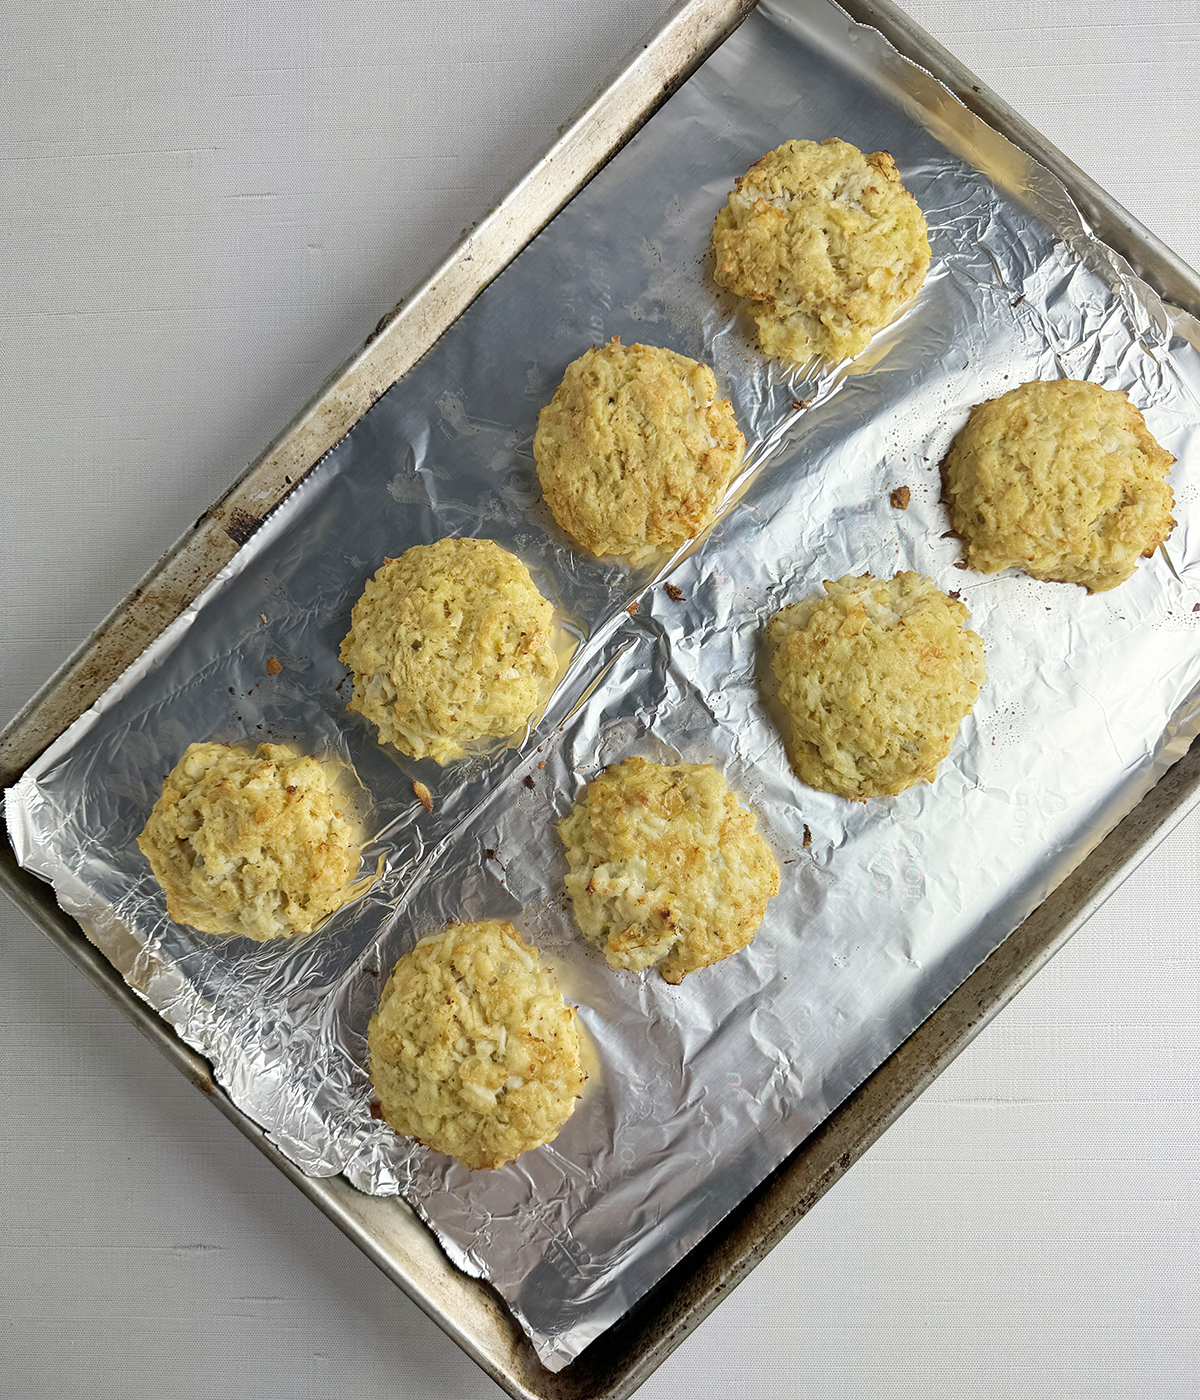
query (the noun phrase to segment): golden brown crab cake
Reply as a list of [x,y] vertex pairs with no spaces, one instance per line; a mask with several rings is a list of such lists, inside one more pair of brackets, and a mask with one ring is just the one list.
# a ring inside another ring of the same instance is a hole
[[944,495],[954,530],[965,541],[967,565],[986,573],[1014,567],[1037,579],[1079,584],[1091,592],[1110,590],[1131,577],[1140,557],[1150,557],[1172,532],[1173,493],[1165,478],[1175,458],[1159,445],[1126,395],[1086,381],[1033,381],[974,408],[942,465]]
[[666,349],[638,344],[625,346],[617,340],[589,350],[569,366],[551,401],[540,411],[533,448],[543,492],[558,524],[594,556],[623,555],[637,563],[660,549],[672,550],[701,533],[714,518],[725,491],[740,466],[746,445],[728,400],[720,398],[715,377],[709,367]]
[[772,668],[779,683],[779,700],[790,724],[789,752],[796,774],[811,787],[854,799],[898,794],[919,781],[932,781],[941,760],[947,756],[960,722],[970,712],[985,679],[983,640],[963,626],[969,615],[966,608],[916,572],[901,572],[890,580],[850,576],[824,584],[825,594],[810,596],[773,615],[766,634]]
[[471,1168],[495,1168],[553,1139],[572,1112],[584,1084],[576,1010],[565,1003],[550,972],[541,967],[537,949],[524,941],[511,924],[494,920],[453,926],[421,941],[396,963],[368,1029],[370,1072],[384,1118],[395,1131],[455,1157]]
[[886,151],[864,154],[848,142],[833,137],[821,142],[793,139],[764,156],[739,179],[714,224],[715,282],[756,302],[753,313],[764,353],[799,365],[816,355],[835,361],[857,355],[919,290],[931,259],[925,219],[915,199],[903,185],[893,159]]
[[238,935],[259,941],[308,932],[342,903],[361,860],[349,826],[335,807],[322,765],[312,756],[300,756],[284,745],[261,744],[254,750],[208,742],[191,744],[163,783],[163,791],[137,841],[165,895],[170,919],[211,934]]
[[678,985],[686,974],[732,955],[750,942],[761,923],[768,900],[779,892],[779,869],[765,842],[755,830],[755,815],[742,807],[713,766],[689,764],[661,765],[634,756],[598,774],[571,813],[558,824],[570,867],[566,882],[577,924],[613,967],[638,971],[655,966],[666,981]]
[[341,644],[340,659],[353,669],[353,698],[348,706],[376,725],[380,744],[390,743],[412,758],[432,757],[441,764],[461,756],[466,745],[477,738],[509,736],[523,727],[540,704],[559,669],[551,638],[553,609],[537,589],[523,563],[489,539],[446,538],[430,545],[414,546],[398,558],[385,560],[353,608],[351,629]]

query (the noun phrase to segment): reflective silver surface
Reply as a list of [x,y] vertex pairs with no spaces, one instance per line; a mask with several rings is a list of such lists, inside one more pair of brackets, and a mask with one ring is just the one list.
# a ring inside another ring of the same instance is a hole
[[[754,16],[326,459],[184,618],[31,771],[7,806],[15,844],[144,996],[208,1056],[235,1099],[303,1169],[406,1195],[432,1221],[453,1259],[497,1284],[551,1367],[562,1365],[637,1298],[873,1069],[1050,890],[1187,747],[1200,671],[1195,546],[1189,540],[1198,364],[1157,303],[1088,238],[1059,186],[883,46],[825,7],[804,18],[774,9]],[[399,1143],[369,1116],[362,1033],[391,960],[446,917],[513,917],[551,957],[595,1044],[600,1070],[556,1144],[486,1177]],[[990,681],[934,787],[855,807],[802,787],[791,774],[757,689],[758,639],[769,612],[842,573],[907,567],[961,592],[986,643]],[[540,727],[521,748],[443,770],[386,756],[343,704],[336,654],[354,597],[383,556],[446,533],[487,534],[523,556],[582,643]],[[1027,379],[1067,373],[1126,389],[1180,463],[1173,475],[1180,523],[1168,548],[1112,595],[957,572],[935,468],[970,405]],[[833,134],[892,153],[929,218],[935,265],[919,302],[847,373],[804,380],[761,362],[746,317],[707,278],[707,231],[734,177],[783,138]],[[364,814],[387,873],[372,893],[313,936],[283,948],[215,942],[171,925],[133,843],[166,771],[190,739],[273,736],[351,760],[373,801]],[[597,766],[632,752],[716,762],[752,804],[781,861],[784,885],[751,949],[675,988],[611,972],[575,938],[561,904],[562,859],[552,825]],[[529,450],[535,416],[570,358],[610,334],[665,344],[713,363],[752,443],[745,492],[704,542],[670,571],[684,598],[574,553],[539,503]],[[436,794],[430,817],[411,798],[415,776]],[[913,491],[909,511],[895,512],[887,497],[901,483]]]

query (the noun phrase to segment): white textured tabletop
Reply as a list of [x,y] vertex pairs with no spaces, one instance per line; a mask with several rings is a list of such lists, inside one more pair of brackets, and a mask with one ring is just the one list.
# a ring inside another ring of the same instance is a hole
[[[122,6],[9,0],[0,66],[0,489],[3,508],[0,722],[4,722],[365,337],[377,321],[544,150],[563,121],[670,7],[666,0],[475,0],[266,4],[263,0],[127,0]],[[1061,954],[642,1389],[647,1400],[731,1393],[768,1398],[1182,1397],[1200,1394],[1200,1116],[1199,817],[1185,822]],[[16,910],[0,906],[0,1394],[13,1397],[482,1400],[502,1393],[242,1138]],[[1193,266],[1199,266],[1200,35],[1194,4],[1176,0],[907,0],[910,13]]]

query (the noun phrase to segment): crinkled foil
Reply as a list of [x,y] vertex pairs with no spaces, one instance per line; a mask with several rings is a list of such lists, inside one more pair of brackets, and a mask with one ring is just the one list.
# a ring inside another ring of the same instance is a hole
[[[21,780],[6,804],[15,847],[141,994],[209,1061],[235,1101],[309,1174],[343,1173],[364,1192],[403,1194],[432,1226],[453,1261],[501,1291],[549,1368],[559,1369],[626,1310],[815,1127],[979,964],[1178,758],[1200,726],[1200,540],[1193,528],[1200,364],[1195,323],[1169,310],[1089,233],[1059,185],[885,44],[823,0],[798,0],[756,12],[312,473],[190,610]],[[498,1171],[477,1173],[399,1138],[371,1116],[364,1033],[388,969],[413,942],[445,921],[508,917],[538,943],[580,1012],[595,1058],[585,1096],[555,1142]],[[857,805],[806,788],[794,776],[760,690],[762,630],[771,612],[843,574],[916,569],[962,596],[985,643],[989,681],[934,785]],[[936,468],[971,405],[1030,379],[1065,375],[1126,389],[1178,462],[1173,474],[1179,523],[1168,545],[1113,593],[958,571]],[[355,598],[384,557],[449,534],[489,536],[522,557],[557,608],[571,661],[544,715],[520,743],[442,769],[388,752],[344,705],[348,687],[336,654]],[[835,135],[892,154],[928,218],[934,263],[918,302],[852,366],[797,374],[759,356],[745,309],[710,281],[709,228],[736,176],[785,138]],[[782,888],[750,949],[671,988],[654,975],[614,974],[575,932],[563,899],[564,860],[554,825],[600,766],[630,754],[714,762],[755,810],[782,867]],[[751,443],[746,472],[720,522],[690,553],[637,573],[573,550],[541,502],[530,449],[536,418],[570,360],[612,335],[664,345],[712,364]],[[315,934],[286,944],[216,940],[173,925],[135,842],[165,775],[191,740],[290,740],[357,775],[345,789],[381,878]],[[434,793],[432,814],[413,799],[414,778]],[[912,492],[906,512],[888,501],[900,485]]]

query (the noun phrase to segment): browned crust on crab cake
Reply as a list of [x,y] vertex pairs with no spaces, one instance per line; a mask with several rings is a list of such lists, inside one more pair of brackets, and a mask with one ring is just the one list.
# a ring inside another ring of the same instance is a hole
[[924,216],[886,151],[864,154],[848,142],[832,137],[820,143],[793,139],[764,156],[738,181],[714,224],[715,282],[751,299],[761,347],[765,354],[801,365],[815,354],[836,361],[859,354],[878,330],[889,323],[922,286],[931,259]]
[[238,935],[260,941],[308,932],[342,903],[360,860],[349,826],[336,809],[321,763],[281,745],[261,744],[254,750],[208,742],[191,744],[164,781],[163,791],[137,841],[165,894],[171,919],[211,934]]
[[917,573],[903,571],[890,580],[850,576],[824,583],[825,595],[812,595],[773,615],[766,634],[773,672],[779,683],[779,699],[789,721],[788,747],[793,767],[800,778],[814,788],[855,799],[898,794],[919,781],[933,781],[938,765],[949,752],[959,725],[972,708],[985,678],[982,639],[964,627],[968,609]]
[[710,368],[667,349],[637,344],[623,347],[617,339],[588,351],[568,367],[551,401],[540,412],[533,450],[543,491],[558,524],[595,556],[621,555],[636,563],[663,549],[674,549],[701,533],[714,518],[726,489],[740,465],[746,444],[727,399],[722,399]]
[[638,971],[656,966],[665,980],[677,984],[690,972],[726,958],[750,942],[761,923],[768,900],[779,892],[779,869],[764,840],[755,832],[755,815],[741,806],[715,767],[683,763],[663,766],[634,756],[600,774],[588,786],[578,805],[558,824],[570,867],[566,882],[578,926],[603,952],[611,967]]
[[407,755],[445,763],[462,755],[467,744],[483,737],[504,737],[521,730],[543,699],[559,668],[551,639],[553,612],[520,560],[488,539],[446,538],[429,545],[415,546],[398,558],[385,560],[353,608],[351,629],[341,645],[341,660],[353,669],[353,698],[348,706],[375,724],[380,744],[391,743]]
[[493,920],[454,926],[422,940],[396,963],[368,1029],[370,1072],[384,1118],[394,1130],[478,1169],[493,1169],[553,1139],[572,1112],[584,1085],[576,1011],[565,1003],[550,972],[541,967],[538,950],[524,941],[511,924]]
[[1159,445],[1126,395],[1086,381],[1033,381],[974,408],[942,465],[943,489],[954,531],[965,541],[967,566],[987,573],[1014,567],[1037,579],[1079,584],[1092,593],[1112,589],[1132,576],[1139,558],[1151,556],[1173,531],[1173,493],[1165,478],[1175,458]]

